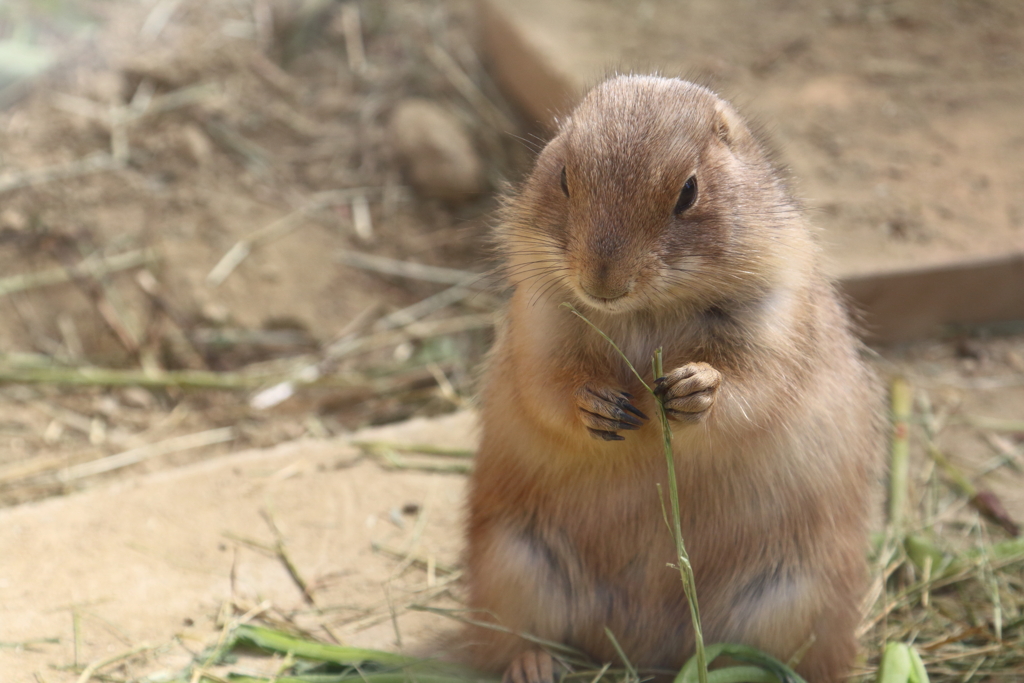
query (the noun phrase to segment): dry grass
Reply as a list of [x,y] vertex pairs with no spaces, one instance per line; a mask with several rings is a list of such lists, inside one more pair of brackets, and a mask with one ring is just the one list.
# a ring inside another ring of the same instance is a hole
[[[873,584],[860,637],[870,664],[854,678],[869,681],[886,641],[911,643],[923,659],[932,681],[1021,680],[1024,675],[1024,593],[1024,538],[1006,538],[1015,527],[993,492],[977,489],[943,454],[935,443],[940,437],[936,416],[932,412],[928,392],[897,379],[893,383],[894,440],[889,522],[873,553]],[[912,444],[932,457],[935,464],[910,476],[900,463]],[[916,498],[916,504],[902,510],[899,502]]]

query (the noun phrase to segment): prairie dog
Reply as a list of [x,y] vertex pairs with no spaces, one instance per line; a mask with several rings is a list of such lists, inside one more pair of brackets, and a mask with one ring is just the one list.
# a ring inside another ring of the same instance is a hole
[[[561,125],[521,187],[507,201],[497,237],[514,291],[486,372],[482,405],[482,438],[469,488],[467,561],[470,605],[505,628],[578,648],[600,662],[619,660],[604,627],[610,628],[631,662],[642,669],[677,670],[694,651],[690,617],[675,562],[673,540],[664,520],[656,484],[664,486],[666,464],[653,401],[607,342],[559,304],[569,301],[615,341],[650,385],[652,352],[663,346],[666,377],[658,383],[673,426],[683,536],[694,568],[705,642],[738,642],[760,648],[785,661],[813,638],[797,670],[811,682],[838,681],[851,665],[866,569],[866,539],[882,445],[880,392],[873,374],[862,362],[843,307],[819,270],[817,248],[803,216],[765,150],[732,106],[704,87],[676,79],[622,75],[596,86]],[[470,627],[465,635],[472,663],[520,683],[552,680],[552,659],[522,638],[486,628]]]

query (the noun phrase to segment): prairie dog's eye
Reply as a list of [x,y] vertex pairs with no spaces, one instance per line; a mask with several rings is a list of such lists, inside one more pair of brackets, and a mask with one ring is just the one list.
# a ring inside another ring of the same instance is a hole
[[678,199],[673,211],[675,215],[679,215],[690,207],[695,203],[697,196],[697,182],[695,176],[691,176],[685,183],[682,188]]
[[569,191],[567,181],[566,168],[567,167],[563,166],[560,176],[560,180],[561,188],[566,197],[569,197]]

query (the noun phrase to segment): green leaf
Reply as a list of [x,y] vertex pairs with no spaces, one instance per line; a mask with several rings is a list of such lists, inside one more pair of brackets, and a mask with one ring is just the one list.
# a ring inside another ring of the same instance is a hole
[[893,642],[888,642],[885,647],[880,664],[876,683],[911,683],[912,660],[909,647],[903,643]]
[[271,629],[246,624],[238,626],[235,632],[236,643],[251,645],[264,650],[285,654],[291,653],[297,657],[352,666],[360,665],[371,662],[387,666],[407,666],[420,663],[420,660],[388,652],[348,647],[314,642]]
[[911,666],[910,679],[911,683],[930,683],[928,675],[922,660],[916,649],[912,647],[908,647],[911,661]]
[[[736,666],[719,669],[709,672],[708,683],[807,683],[802,678],[786,665],[760,650],[746,645],[719,643],[705,647],[708,665],[718,657],[724,655],[753,666]],[[677,676],[674,683],[695,683],[697,679],[697,667],[696,657],[691,657]]]

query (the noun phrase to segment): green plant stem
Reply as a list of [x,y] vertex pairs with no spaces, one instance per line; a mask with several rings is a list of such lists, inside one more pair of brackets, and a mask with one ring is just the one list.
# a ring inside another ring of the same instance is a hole
[[[708,683],[707,663],[693,571],[684,543],[681,527],[681,516],[674,456],[672,445],[672,434],[662,398],[652,391],[655,400],[663,437],[663,443],[667,466],[669,496],[672,512],[672,528],[677,554],[677,564],[690,610],[694,632],[698,679],[700,683]],[[653,370],[655,378],[664,376],[662,349],[658,348],[655,352],[653,362]]]
[[248,644],[270,652],[290,653],[303,658],[354,666],[370,661],[387,666],[407,666],[418,664],[420,660],[388,652],[333,645],[314,642],[270,629],[244,624],[237,627],[235,634],[236,642]]
[[907,494],[907,487],[909,463],[909,421],[912,409],[912,394],[909,384],[902,378],[897,378],[892,381],[890,389],[890,401],[892,417],[892,431],[890,477],[889,521],[898,538],[902,537]]
[[908,534],[904,541],[904,547],[910,560],[920,569],[924,568],[927,558],[931,557],[932,567],[931,580],[936,581],[957,575],[981,561],[983,556],[987,557],[988,561],[1001,566],[1024,560],[1024,538],[1009,539],[981,549],[970,550],[957,555],[944,552],[930,541],[920,535]]
[[[33,366],[14,366],[0,364],[0,384],[47,384],[57,386],[94,386],[111,387],[134,386],[149,388],[177,387],[183,389],[210,390],[235,390],[256,389],[291,379],[290,375],[282,373],[266,374],[254,374],[189,370],[169,370],[153,373],[138,369],[125,369],[39,365]],[[395,391],[411,383],[409,378],[420,379],[420,372],[390,377],[372,378],[359,375],[335,375],[323,377],[311,382],[297,382],[298,387],[315,387],[348,388],[380,392]]]
[[[664,453],[666,458],[669,495],[672,513],[672,528],[677,554],[677,564],[690,611],[694,633],[698,683],[708,683],[707,661],[704,645],[693,571],[683,540],[681,528],[681,515],[678,494],[678,489],[672,443],[672,433],[661,397],[645,382],[634,366],[615,342],[571,305],[567,303],[561,304],[582,320],[608,342],[621,357],[646,390],[652,395],[655,401],[663,438]],[[655,351],[652,365],[655,379],[663,376],[662,348]]]
[[[642,377],[620,348],[611,338],[579,312],[575,307],[568,303],[562,303],[561,306],[566,308],[583,321],[603,338],[607,341],[625,362],[628,367],[647,391],[657,398],[652,388],[644,381]],[[655,377],[660,377],[660,374]]]

